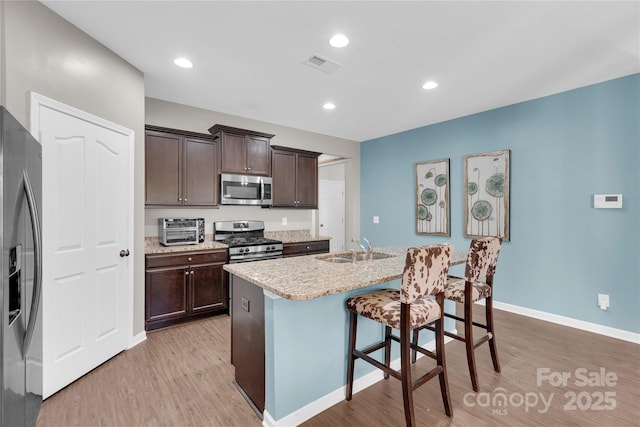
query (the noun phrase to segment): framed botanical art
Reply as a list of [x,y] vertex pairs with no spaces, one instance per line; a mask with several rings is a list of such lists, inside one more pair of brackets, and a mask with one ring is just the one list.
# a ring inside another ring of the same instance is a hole
[[509,241],[509,211],[510,207],[509,190],[510,150],[501,151],[465,156],[464,167],[465,210],[464,237],[470,237],[497,236]]
[[416,183],[416,233],[421,234],[445,236],[450,236],[450,205],[449,182],[449,159],[443,159],[416,163],[415,167]]

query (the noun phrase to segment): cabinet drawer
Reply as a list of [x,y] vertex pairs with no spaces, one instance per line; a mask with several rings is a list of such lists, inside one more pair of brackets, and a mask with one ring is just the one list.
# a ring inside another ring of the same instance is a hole
[[296,243],[287,243],[283,244],[283,256],[296,256],[319,253],[325,253],[329,252],[329,240],[323,240],[321,241],[298,242]]
[[189,252],[182,252],[166,254],[152,254],[146,255],[146,269],[175,266],[184,266],[200,264],[226,263],[227,259],[227,250],[217,250],[215,251]]

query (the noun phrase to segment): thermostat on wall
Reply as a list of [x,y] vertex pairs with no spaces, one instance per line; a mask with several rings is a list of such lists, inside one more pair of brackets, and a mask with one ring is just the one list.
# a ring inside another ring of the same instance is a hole
[[622,194],[595,194],[594,197],[594,208],[622,208]]

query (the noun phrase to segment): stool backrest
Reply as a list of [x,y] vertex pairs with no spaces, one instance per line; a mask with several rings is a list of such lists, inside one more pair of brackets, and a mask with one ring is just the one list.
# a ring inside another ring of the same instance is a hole
[[465,279],[472,282],[477,281],[483,281],[491,284],[493,276],[495,273],[498,257],[501,247],[502,239],[497,237],[486,237],[472,240],[468,254],[465,272]]
[[449,244],[444,244],[415,248],[409,248],[407,252],[402,282],[402,286],[400,300],[403,303],[411,303],[427,295],[434,295],[443,291],[446,284],[451,255],[453,251],[453,245]]

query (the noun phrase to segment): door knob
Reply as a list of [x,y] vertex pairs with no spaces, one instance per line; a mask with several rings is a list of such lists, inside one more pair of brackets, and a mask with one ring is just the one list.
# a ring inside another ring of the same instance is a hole
[[130,255],[130,253],[128,249],[126,250],[121,250],[119,253],[120,257],[126,257]]

